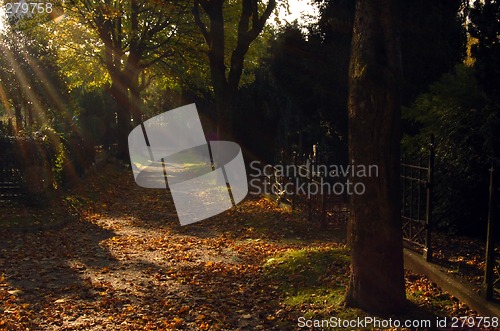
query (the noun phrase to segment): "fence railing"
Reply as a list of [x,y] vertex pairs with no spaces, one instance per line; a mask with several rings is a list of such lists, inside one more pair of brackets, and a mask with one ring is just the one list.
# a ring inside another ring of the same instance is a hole
[[422,249],[424,258],[427,262],[432,260],[432,246],[431,241],[432,225],[431,221],[432,209],[432,191],[434,171],[434,160],[435,156],[434,141],[432,137],[429,146],[429,154],[424,166],[424,163],[420,157],[418,161],[412,160],[404,156],[401,161],[401,168],[400,172],[401,180],[401,189],[402,205],[401,213],[403,224],[403,240],[413,248],[417,247]]
[[[435,156],[435,150],[434,139],[431,137],[427,155],[418,159],[403,157],[401,161],[401,189],[402,207],[401,212],[403,223],[403,238],[407,247],[419,250],[426,261],[432,261],[433,254],[432,241],[433,222],[432,218],[434,179],[435,168],[434,164]],[[481,294],[489,300],[499,299],[500,295],[500,262],[495,253],[496,244],[495,236],[499,231],[495,227],[495,223],[500,214],[500,190],[498,170],[493,164],[490,170],[489,205],[487,236],[483,284]],[[306,195],[285,193],[278,201],[288,203],[294,208],[306,212],[310,221],[319,221],[321,225],[326,225],[331,217],[347,221],[349,210],[346,197],[341,197],[329,194],[323,190],[316,190],[313,192],[309,191]],[[321,186],[326,176],[320,173],[314,172],[314,167],[322,156],[317,154],[317,145],[309,155],[293,152],[289,158],[283,151],[280,155],[281,165],[293,164],[303,172],[304,176],[295,176],[285,175],[280,179],[280,173],[274,173],[276,182],[298,185],[304,182]]]
[[[60,140],[57,135],[50,133],[46,135],[18,136],[0,136],[0,201],[13,200],[21,200],[26,203],[37,205],[43,205],[46,200],[50,198],[55,183],[70,186],[76,178],[83,176],[92,165],[95,158],[93,146],[91,148],[79,135],[70,135]],[[53,166],[57,158],[63,165],[57,169]],[[64,149],[59,150],[58,143],[64,144]]]
[[22,184],[23,177],[22,179],[21,167],[16,156],[11,147],[14,143],[13,139],[6,137],[0,137],[0,201],[6,201],[18,199],[23,195]]
[[490,170],[489,190],[488,211],[488,215],[487,236],[485,258],[485,269],[482,290],[482,294],[486,299],[490,300],[494,299],[495,294],[500,294],[500,263],[498,263],[495,252],[495,247],[496,243],[495,236],[495,219],[498,219],[498,208],[499,202],[498,198],[500,195],[500,187],[497,183],[497,179],[495,177],[495,169],[493,161]]
[[20,169],[13,164],[5,163],[0,164],[0,201],[14,200],[20,198],[22,195],[22,180],[21,173]]
[[[300,209],[307,213],[309,220],[319,220],[322,225],[326,225],[329,219],[346,221],[349,214],[348,199],[347,195],[336,195],[327,190],[321,188],[333,179],[315,170],[315,166],[319,164],[321,160],[325,161],[329,158],[321,155],[318,145],[313,145],[312,153],[308,154],[304,153],[280,151],[278,161],[282,168],[292,165],[301,172],[302,176],[292,176],[288,174],[280,174],[276,172],[268,178],[269,182],[274,182],[276,187],[281,187],[290,182],[297,186],[308,185],[322,189],[308,190],[307,194],[290,194],[284,190],[274,190],[278,192],[276,199],[277,203],[289,202],[293,209]],[[422,250],[425,258],[430,261],[432,257],[431,234],[432,190],[432,180],[434,169],[434,149],[433,142],[431,142],[428,160],[416,162],[404,157],[401,162],[402,203],[403,233],[406,242]]]
[[[295,151],[289,152],[282,150],[278,153],[277,162],[279,169],[274,165],[273,171],[267,174],[267,185],[271,190],[272,199],[278,204],[286,203],[290,206],[292,210],[300,210],[307,214],[309,221],[318,221],[323,228],[330,220],[346,222],[349,211],[347,204],[347,196],[343,194],[341,195],[332,194],[327,188],[332,186],[334,179],[330,178],[324,171],[318,169],[318,165],[328,159],[328,154],[320,154],[318,146],[313,144],[312,153],[308,154]],[[281,171],[286,168],[288,171]]]
[[[272,175],[268,176],[269,186],[274,187],[272,191],[278,203],[288,202],[294,209],[299,209],[307,213],[309,220],[319,220],[321,225],[326,225],[329,219],[333,219],[346,221],[349,213],[348,202],[348,197],[344,195],[338,196],[322,188],[333,179],[315,170],[320,161],[329,159],[320,154],[318,146],[314,145],[310,154],[293,152],[280,151],[278,161],[282,168],[286,168],[291,165],[300,170],[301,176],[290,174],[283,174],[276,170]],[[404,157],[401,162],[402,204],[403,231],[405,242],[422,250],[426,260],[430,261],[432,257],[431,232],[432,190],[434,167],[434,147],[431,141],[428,158],[424,161],[422,159],[417,162]],[[297,186],[303,185],[321,189],[309,190],[304,194],[297,193],[297,190],[292,190],[293,194],[286,190],[280,189],[288,183]]]

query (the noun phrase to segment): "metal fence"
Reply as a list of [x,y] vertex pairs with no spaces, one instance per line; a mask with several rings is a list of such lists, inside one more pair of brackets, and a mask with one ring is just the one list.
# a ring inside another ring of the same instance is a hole
[[[313,145],[310,153],[300,153],[296,151],[290,152],[281,149],[275,162],[280,165],[279,169],[274,167],[272,173],[268,175],[267,179],[273,198],[279,204],[285,203],[290,205],[293,210],[300,210],[306,213],[309,220],[320,222],[324,227],[330,220],[347,221],[349,213],[348,195],[336,195],[329,191],[323,189],[324,185],[332,187],[334,180],[339,181],[343,180],[339,178],[334,179],[317,170],[317,165],[332,162],[328,155],[321,154],[318,145]],[[407,246],[422,251],[426,260],[430,261],[432,257],[431,235],[432,191],[434,167],[434,143],[432,138],[429,147],[429,154],[424,158],[415,159],[407,156],[401,160],[401,185],[402,207],[401,213],[403,221],[403,236]],[[298,176],[296,172],[282,172],[281,169],[288,169],[289,164],[301,174]],[[313,190],[309,189],[301,193],[296,187],[321,188]],[[291,190],[284,189],[291,186],[295,188]]]
[[432,192],[434,168],[434,141],[431,137],[428,159],[424,161],[420,158],[416,161],[404,156],[401,161],[401,174],[401,186],[402,208],[401,212],[403,224],[403,238],[406,244],[411,248],[417,248],[422,250],[424,258],[428,261],[432,261],[432,251],[431,238]]
[[14,200],[22,197],[22,173],[16,157],[11,147],[13,143],[12,139],[5,137],[0,137],[0,201]]
[[489,192],[488,211],[488,218],[487,237],[485,257],[485,270],[482,289],[482,294],[486,299],[491,300],[495,298],[495,294],[500,296],[500,264],[496,257],[495,250],[496,241],[495,238],[495,219],[498,219],[498,214],[500,202],[500,186],[498,183],[498,174],[495,175],[495,167],[493,161],[490,170]]
[[20,169],[16,165],[11,162],[5,162],[3,159],[0,163],[0,201],[5,201],[19,199],[22,195],[22,178]]
[[[425,260],[432,261],[432,240],[433,222],[432,217],[435,162],[435,144],[432,136],[426,154],[416,159],[404,155],[400,164],[402,208],[401,212],[403,223],[403,238],[407,247],[421,252]],[[276,202],[289,204],[293,210],[300,210],[305,213],[310,221],[317,221],[324,227],[332,218],[346,223],[349,213],[349,209],[346,196],[337,196],[323,190],[307,191],[307,194],[291,194],[282,188],[288,184],[294,185],[309,184],[321,186],[328,177],[314,169],[321,159],[316,145],[311,154],[300,154],[296,152],[289,154],[281,152],[279,161],[283,168],[292,163],[297,169],[301,169],[302,176],[275,171],[269,180],[275,183],[276,191],[281,193]],[[494,224],[500,214],[500,177],[497,172],[498,167],[491,165],[490,174],[488,225],[485,264],[482,295],[491,301],[500,298],[500,262],[495,254],[495,236],[499,231],[495,228]]]
[[[76,178],[83,176],[92,165],[95,158],[94,148],[89,146],[79,135],[70,135],[63,141],[65,145],[65,153],[63,158],[57,151],[56,145],[52,143],[53,139],[47,136],[38,134],[31,136],[0,136],[0,201],[15,200],[21,200],[26,203],[37,205],[43,205],[43,201],[50,197],[53,181],[57,180],[59,184],[69,187]],[[57,157],[63,161],[59,171],[54,172],[53,164]]]
[[317,221],[323,228],[330,222],[346,222],[349,212],[346,195],[336,195],[326,188],[331,187],[334,180],[325,173],[320,171],[317,166],[322,163],[327,164],[330,158],[328,153],[320,154],[318,144],[312,146],[311,153],[300,153],[296,151],[291,152],[282,150],[277,154],[276,163],[279,167],[273,166],[273,171],[269,172],[266,177],[267,185],[270,189],[270,195],[277,204],[287,204],[292,210],[304,212],[310,221]]

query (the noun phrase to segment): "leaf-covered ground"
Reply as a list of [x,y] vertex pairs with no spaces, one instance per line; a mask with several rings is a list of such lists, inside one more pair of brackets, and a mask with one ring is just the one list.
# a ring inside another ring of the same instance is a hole
[[[452,276],[467,280],[473,287],[476,292],[480,292],[484,280],[485,260],[485,240],[481,240],[473,238],[469,238],[464,236],[452,236],[439,233],[434,233],[432,243],[435,251],[434,256],[434,262],[445,268],[445,272]],[[500,278],[500,245],[497,241],[495,252],[497,262],[497,266],[494,270],[494,278]],[[500,287],[498,283],[494,292],[497,303],[500,299],[500,294],[498,291]]]
[[[361,311],[345,308],[342,302],[348,275],[349,256],[344,243],[345,227],[332,225],[323,230],[316,224],[309,223],[300,215],[278,209],[267,200],[251,197],[233,209],[209,220],[183,227],[178,224],[173,203],[166,190],[141,189],[135,185],[128,170],[107,166],[103,171],[89,177],[60,203],[38,211],[14,205],[0,206],[0,223],[7,224],[31,217],[33,223],[42,224],[50,217],[58,220],[63,226],[28,232],[2,227],[0,246],[0,329],[17,330],[296,330],[299,316],[311,318],[329,318],[333,316],[352,318],[365,315]],[[416,318],[420,316],[465,316],[475,314],[423,277],[407,274],[407,292],[415,307],[404,318]]]

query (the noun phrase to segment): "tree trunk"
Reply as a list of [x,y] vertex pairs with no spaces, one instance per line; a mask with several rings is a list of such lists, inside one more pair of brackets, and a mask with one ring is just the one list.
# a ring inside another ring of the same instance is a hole
[[[251,44],[261,33],[267,20],[276,6],[276,0],[269,0],[264,12],[259,16],[259,8],[260,2],[256,0],[241,0],[242,10],[238,25],[237,45],[232,54],[227,78],[226,73],[225,55],[226,51],[224,23],[224,0],[194,0],[192,11],[195,20],[209,48],[208,55],[212,82],[215,94],[217,131],[218,139],[234,140],[233,125],[233,111],[232,106],[239,84],[243,70],[245,56]],[[203,21],[200,15],[199,7],[202,7],[209,19],[209,28]]]
[[117,147],[117,158],[125,161],[129,160],[128,149],[128,135],[131,130],[131,116],[130,111],[131,107],[130,103],[130,99],[128,95],[128,90],[125,85],[115,81],[114,80],[110,88],[110,92],[116,104],[116,119],[117,127],[116,131]]
[[216,102],[217,138],[219,140],[232,140],[234,139],[232,111],[233,96],[227,90],[215,95]]
[[351,172],[349,179],[353,182],[364,183],[366,193],[352,195],[350,201],[351,210],[348,227],[348,240],[351,250],[351,274],[346,299],[347,305],[360,308],[372,313],[399,313],[405,308],[405,297],[402,238],[402,224],[400,212],[400,182],[399,163],[400,123],[400,108],[398,86],[401,72],[397,20],[397,0],[358,0],[356,6],[356,16],[354,25],[350,69],[349,120],[349,154],[350,162],[361,166],[378,165],[378,176],[374,173],[369,177],[358,177]]
[[205,7],[210,20],[209,59],[211,78],[214,89],[216,108],[217,138],[220,140],[225,139],[230,141],[232,134],[232,122],[230,116],[231,101],[228,99],[229,93],[226,75],[226,68],[224,56],[225,50],[225,35],[223,9],[223,1],[215,1]]
[[130,113],[132,117],[133,121],[133,125],[134,127],[138,125],[142,122],[142,101],[140,96],[141,92],[141,89],[139,85],[139,74],[137,69],[129,78],[130,103]]
[[20,132],[23,128],[23,120],[22,109],[20,103],[14,105],[15,115],[16,122],[15,131],[16,134]]

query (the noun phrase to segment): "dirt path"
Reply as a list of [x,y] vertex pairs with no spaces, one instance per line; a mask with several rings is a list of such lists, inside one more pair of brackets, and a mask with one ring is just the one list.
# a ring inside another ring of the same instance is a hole
[[323,245],[330,240],[313,226],[291,219],[291,215],[276,209],[265,200],[249,199],[234,209],[210,220],[184,227],[178,224],[173,203],[164,190],[149,190],[138,188],[127,171],[107,168],[102,174],[93,176],[72,194],[71,203],[79,210],[81,217],[61,229],[34,233],[3,233],[0,247],[0,329],[19,330],[164,330],[172,329],[201,330],[237,329],[264,330],[291,328],[296,322],[283,315],[276,284],[264,281],[261,267],[268,257],[293,247],[309,245],[316,239]]
[[[28,233],[0,230],[0,330],[298,330],[298,316],[357,318],[366,314],[362,311],[344,307],[342,301],[349,274],[345,244],[345,224],[329,224],[326,230],[297,213],[291,213],[277,208],[267,200],[251,196],[231,210],[210,219],[184,227],[179,225],[172,200],[166,190],[143,189],[134,184],[130,171],[110,165],[97,174],[91,176],[77,189],[69,193],[61,204],[39,209],[0,207],[0,220],[33,218],[34,225],[44,224],[49,217],[56,224],[67,224],[61,228]],[[475,316],[473,312],[453,297],[443,292],[424,277],[406,273],[407,296],[414,307],[404,318],[412,319],[424,316]]]

